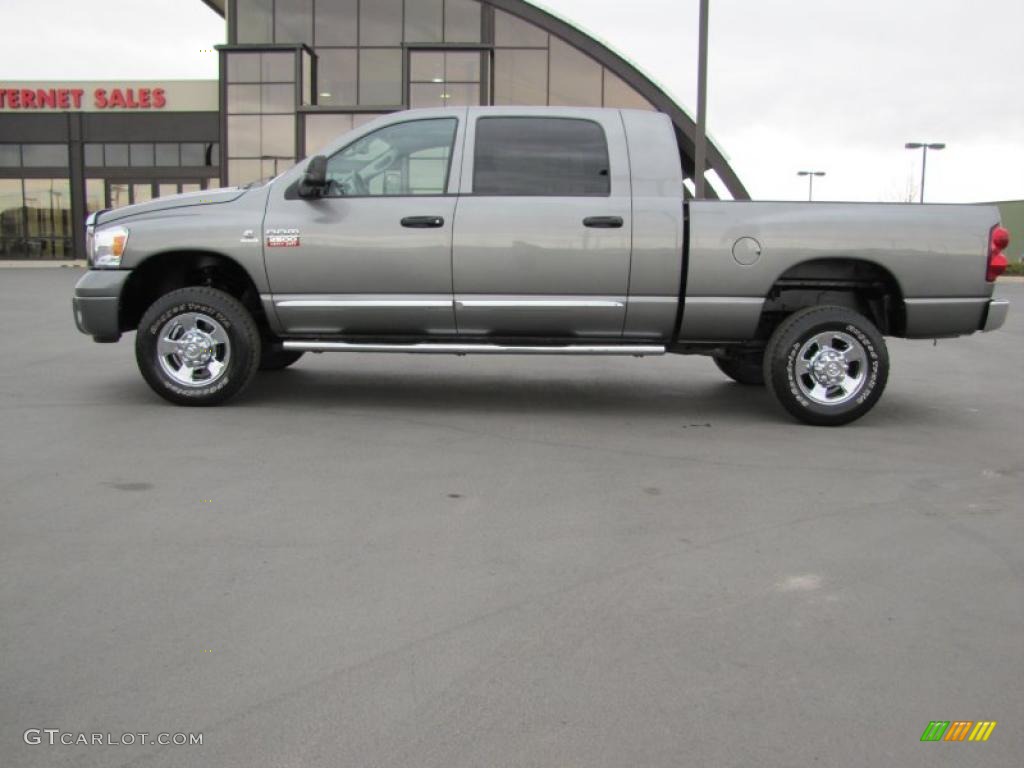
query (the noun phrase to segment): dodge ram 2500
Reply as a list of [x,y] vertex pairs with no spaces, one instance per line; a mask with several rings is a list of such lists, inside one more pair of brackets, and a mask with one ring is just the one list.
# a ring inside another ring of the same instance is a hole
[[394,113],[369,123],[269,182],[170,197],[92,215],[87,222],[89,270],[77,284],[72,305],[79,330],[109,343],[133,329],[138,367],[151,388],[174,404],[217,404],[243,391],[258,369],[282,369],[309,351],[645,356],[672,353],[709,355],[726,375],[743,384],[768,386],[788,412],[811,424],[838,425],[859,418],[876,404],[886,384],[889,362],[884,336],[938,339],[1000,328],[1009,304],[992,298],[994,281],[1006,266],[1007,234],[994,207],[966,205],[894,205],[687,200],[676,132],[664,114],[630,110],[559,108],[465,108]]

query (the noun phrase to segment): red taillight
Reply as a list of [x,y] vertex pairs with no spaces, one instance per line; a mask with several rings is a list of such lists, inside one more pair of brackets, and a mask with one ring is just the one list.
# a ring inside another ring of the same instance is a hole
[[1003,251],[1010,245],[1010,235],[1007,229],[997,226],[992,229],[990,237],[989,251],[986,278],[987,282],[993,282],[1007,270],[1008,261]]

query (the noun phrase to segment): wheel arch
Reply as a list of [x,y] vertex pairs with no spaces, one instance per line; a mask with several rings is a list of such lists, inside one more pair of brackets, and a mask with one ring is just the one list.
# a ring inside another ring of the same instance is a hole
[[884,335],[903,336],[906,328],[906,314],[903,288],[892,271],[875,261],[860,257],[831,256],[810,258],[790,266],[776,278],[766,296],[758,329],[758,338],[767,338],[783,318],[805,307],[828,304],[847,307],[866,315]]
[[164,251],[151,255],[134,267],[122,291],[119,314],[119,324],[122,331],[135,330],[145,310],[161,296],[173,290],[193,286],[205,286],[219,289],[237,298],[253,316],[263,333],[268,326],[257,286],[245,268],[237,260],[217,251],[191,248]]

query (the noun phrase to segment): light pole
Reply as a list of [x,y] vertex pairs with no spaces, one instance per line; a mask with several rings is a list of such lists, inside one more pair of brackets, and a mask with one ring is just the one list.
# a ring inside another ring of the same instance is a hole
[[822,177],[827,174],[823,171],[798,171],[796,175],[803,177],[808,177],[809,185],[808,200],[809,202],[813,200],[813,179],[816,177]]
[[695,197],[702,200],[705,196],[706,143],[707,83],[708,55],[708,32],[709,0],[700,0],[699,33],[698,90],[698,99],[697,120],[695,140],[695,168],[694,175]]
[[904,147],[908,150],[913,150],[922,149],[922,166],[920,196],[920,203],[924,202],[925,183],[927,159],[927,154],[929,149],[937,151],[945,149],[946,143],[907,142]]

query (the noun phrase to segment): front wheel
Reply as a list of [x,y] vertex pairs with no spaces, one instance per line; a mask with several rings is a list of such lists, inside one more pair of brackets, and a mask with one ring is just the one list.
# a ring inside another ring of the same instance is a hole
[[809,424],[824,426],[836,426],[852,422],[869,412],[881,397],[888,378],[889,358],[883,337],[871,322],[861,314],[839,306],[817,306],[798,311],[783,321],[773,334],[766,349],[764,364],[764,377],[769,388],[784,408],[797,418]]
[[181,405],[206,406],[219,404],[242,391],[251,381],[259,365],[261,344],[259,330],[251,315],[239,301],[225,292],[205,287],[189,287],[170,292],[157,300],[143,315],[136,335],[136,359],[143,377],[155,392],[170,402]]

